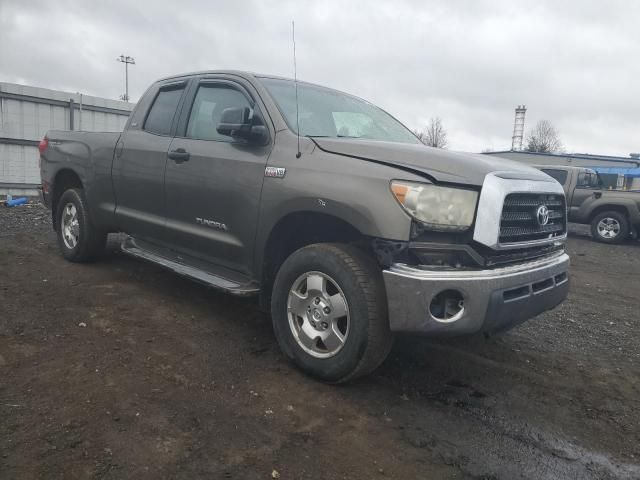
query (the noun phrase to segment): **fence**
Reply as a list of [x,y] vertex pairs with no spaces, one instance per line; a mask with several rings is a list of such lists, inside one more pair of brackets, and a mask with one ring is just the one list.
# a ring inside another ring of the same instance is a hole
[[115,100],[9,83],[0,82],[0,194],[12,194],[35,195],[40,181],[38,144],[48,130],[122,131],[134,104]]

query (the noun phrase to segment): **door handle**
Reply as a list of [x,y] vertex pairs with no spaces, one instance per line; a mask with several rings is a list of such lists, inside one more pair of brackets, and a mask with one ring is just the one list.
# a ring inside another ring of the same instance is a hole
[[190,153],[186,151],[186,150],[182,148],[178,148],[178,149],[170,151],[169,150],[168,157],[173,160],[177,163],[182,163],[188,161],[190,157]]

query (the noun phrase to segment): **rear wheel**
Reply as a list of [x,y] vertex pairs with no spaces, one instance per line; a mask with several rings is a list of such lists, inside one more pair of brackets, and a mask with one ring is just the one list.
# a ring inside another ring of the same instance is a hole
[[106,245],[107,233],[99,230],[94,226],[90,219],[83,190],[79,189],[70,189],[65,191],[57,202],[56,217],[56,226],[59,248],[66,259],[73,262],[83,262],[92,260],[103,253]]
[[593,238],[603,243],[615,244],[625,241],[629,235],[630,229],[629,221],[624,214],[616,211],[607,211],[599,214],[594,217],[591,223],[591,231]]
[[337,244],[317,244],[305,247],[293,253],[284,263],[277,274],[272,295],[272,317],[275,334],[281,349],[293,363],[306,372],[325,381],[337,383],[353,379],[371,372],[386,358],[392,345],[393,338],[388,326],[386,296],[380,268],[369,256],[352,246]]

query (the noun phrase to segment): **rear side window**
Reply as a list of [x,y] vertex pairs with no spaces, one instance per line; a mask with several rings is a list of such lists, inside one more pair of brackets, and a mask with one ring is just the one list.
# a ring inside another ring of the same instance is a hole
[[161,89],[156,98],[150,110],[144,125],[144,130],[153,133],[163,135],[170,135],[172,123],[176,112],[178,104],[184,89],[184,85],[168,89]]
[[591,170],[581,171],[578,177],[578,187],[587,188],[600,188],[601,184],[600,178],[596,172]]
[[567,179],[568,173],[568,172],[564,170],[546,169],[542,169],[542,171],[553,178],[557,181],[562,185],[564,185]]

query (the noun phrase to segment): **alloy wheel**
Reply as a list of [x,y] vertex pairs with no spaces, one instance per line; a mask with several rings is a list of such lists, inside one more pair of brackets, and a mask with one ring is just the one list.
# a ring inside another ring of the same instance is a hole
[[611,239],[616,237],[619,235],[621,228],[620,223],[614,218],[608,217],[604,217],[597,225],[597,230],[599,235],[604,238]]
[[313,271],[305,273],[296,279],[289,293],[287,303],[287,311],[290,329],[297,343],[305,352],[317,358],[327,358],[336,355],[343,347],[349,334],[350,322],[349,308],[345,295],[335,280],[322,272]]
[[71,250],[77,246],[79,239],[80,229],[79,225],[78,214],[76,207],[73,203],[67,203],[63,209],[61,221],[62,236],[65,246]]

